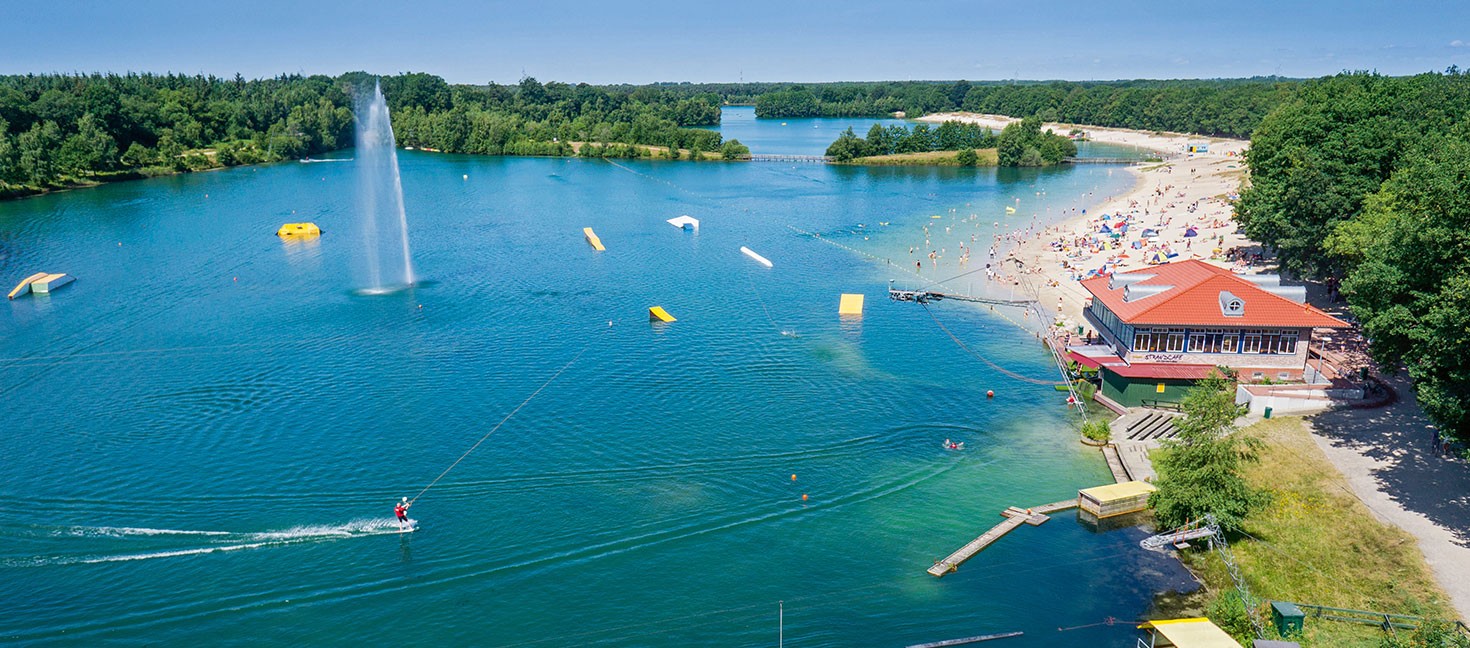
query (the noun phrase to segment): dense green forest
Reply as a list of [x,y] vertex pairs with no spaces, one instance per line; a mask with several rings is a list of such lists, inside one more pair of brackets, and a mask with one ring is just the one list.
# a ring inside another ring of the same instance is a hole
[[864,137],[858,137],[850,127],[827,149],[826,154],[840,163],[871,156],[936,151],[971,151],[963,157],[961,164],[972,165],[976,163],[975,149],[996,148],[999,166],[1041,166],[1059,164],[1067,157],[1076,155],[1076,145],[1069,137],[1041,130],[1041,120],[1035,116],[1007,125],[999,135],[978,125],[948,120],[934,129],[922,123],[909,128],[899,125],[883,126],[875,123]]
[[1367,73],[1344,74],[1304,83],[1290,100],[1269,113],[1255,132],[1246,159],[1252,177],[1236,208],[1247,235],[1277,249],[1282,265],[1306,277],[1340,278],[1342,291],[1362,325],[1376,360],[1389,367],[1405,364],[1414,381],[1421,405],[1442,430],[1470,441],[1470,314],[1470,76],[1453,67],[1445,73],[1389,78]]
[[[146,176],[296,158],[351,146],[354,104],[377,78],[361,72],[338,76],[287,76],[254,80],[205,76],[126,74],[0,76],[0,197],[26,194],[75,183]],[[648,86],[607,88],[523,79],[517,86],[452,85],[431,74],[407,74],[380,78],[401,144],[447,151],[490,154],[571,155],[571,141],[598,143],[582,149],[584,155],[645,156],[652,153],[645,145],[724,153],[726,157],[737,157],[746,150],[740,144],[723,142],[716,131],[688,127],[719,124],[720,99],[716,94],[680,87]]]
[[781,86],[756,96],[756,116],[764,118],[886,116],[901,110],[909,119],[936,112],[964,111],[1015,116],[1039,115],[1043,120],[1143,130],[1160,130],[1246,138],[1269,111],[1292,97],[1301,82],[1269,77],[1265,78],[1209,80],[1151,80],[1100,82],[909,82],[841,83]]
[[951,151],[995,148],[997,137],[990,129],[971,124],[953,121],[947,121],[934,128],[924,123],[916,124],[911,128],[896,124],[887,126],[873,124],[865,137],[858,137],[851,127],[844,132],[827,148],[826,155],[842,163],[860,157],[934,151]]

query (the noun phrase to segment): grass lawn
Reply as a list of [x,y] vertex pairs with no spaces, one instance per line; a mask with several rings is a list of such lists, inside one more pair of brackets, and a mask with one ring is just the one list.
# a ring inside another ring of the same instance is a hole
[[[1380,521],[1354,496],[1343,479],[1314,444],[1301,418],[1287,417],[1259,422],[1243,430],[1266,441],[1260,463],[1246,467],[1245,477],[1252,486],[1270,491],[1273,503],[1246,521],[1247,536],[1232,542],[1232,551],[1255,598],[1392,613],[1453,618],[1446,596],[1433,579],[1412,536]],[[1307,647],[1379,646],[1382,632],[1370,626],[1309,618],[1301,645]],[[1182,555],[1186,563],[1205,580],[1214,597],[1233,588],[1233,582],[1217,554],[1190,550]]]

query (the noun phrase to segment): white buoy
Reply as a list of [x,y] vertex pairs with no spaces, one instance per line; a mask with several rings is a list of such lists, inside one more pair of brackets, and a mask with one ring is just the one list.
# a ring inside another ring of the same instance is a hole
[[746,255],[767,268],[772,268],[773,266],[772,262],[747,247],[742,246],[739,250]]

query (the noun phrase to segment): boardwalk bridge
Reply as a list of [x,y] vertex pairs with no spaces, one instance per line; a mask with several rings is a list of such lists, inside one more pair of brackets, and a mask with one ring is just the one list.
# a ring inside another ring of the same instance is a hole
[[803,155],[754,154],[749,156],[749,160],[755,162],[828,163],[834,161],[834,158],[827,156]]

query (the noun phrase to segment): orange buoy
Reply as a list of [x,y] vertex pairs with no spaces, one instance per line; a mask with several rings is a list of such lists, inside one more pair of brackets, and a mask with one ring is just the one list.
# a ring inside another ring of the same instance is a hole
[[986,393],[987,398],[993,398],[994,396],[994,391],[989,389]]
[[804,493],[802,496],[802,501],[807,501],[808,499],[808,495]]
[[792,474],[791,477],[791,481],[795,482],[797,480],[797,476],[794,474]]

